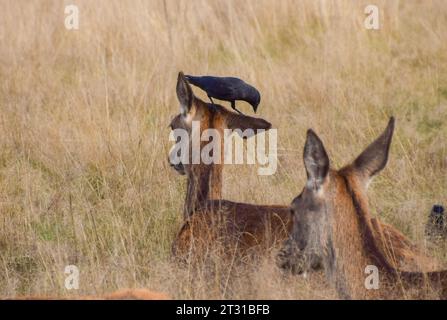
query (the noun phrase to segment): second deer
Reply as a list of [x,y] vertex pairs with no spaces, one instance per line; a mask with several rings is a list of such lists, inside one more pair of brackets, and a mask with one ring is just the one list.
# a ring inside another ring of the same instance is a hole
[[[394,128],[394,119],[391,118],[385,131],[357,157],[353,163],[339,170],[331,169],[329,159],[322,142],[312,130],[308,131],[303,157],[307,175],[307,182],[301,194],[292,201],[293,229],[290,239],[286,243],[279,256],[280,265],[299,273],[322,269],[341,298],[403,298],[431,294],[439,294],[441,298],[447,298],[447,271],[425,270],[420,258],[429,260],[411,249],[406,254],[408,260],[414,261],[419,270],[408,271],[401,267],[396,257],[396,244],[389,241],[388,232],[393,227],[384,228],[378,220],[372,218],[368,207],[367,188],[372,178],[386,166]],[[364,271],[372,266],[377,268],[379,282],[376,288],[365,287],[366,275]]]

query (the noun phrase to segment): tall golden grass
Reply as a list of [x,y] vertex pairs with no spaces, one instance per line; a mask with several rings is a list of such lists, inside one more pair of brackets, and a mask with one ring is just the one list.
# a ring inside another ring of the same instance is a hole
[[[263,204],[289,204],[303,186],[305,175],[302,163],[302,151],[306,130],[311,127],[321,136],[336,167],[351,161],[385,126],[388,116],[395,115],[398,122],[388,167],[373,183],[369,192],[371,206],[375,215],[397,227],[414,241],[445,262],[447,258],[446,250],[427,246],[423,236],[424,224],[432,204],[447,202],[447,3],[442,0],[373,1],[380,9],[380,30],[366,30],[363,25],[367,1],[335,1],[251,0],[247,1],[171,0],[22,1],[2,0],[0,15],[0,295],[74,295],[64,288],[64,266],[71,264],[78,266],[81,274],[79,294],[99,294],[126,287],[144,287],[165,292],[175,298],[333,298],[320,276],[285,278],[267,256],[252,267],[237,269],[216,265],[216,272],[194,271],[171,262],[170,245],[181,224],[185,182],[167,164],[169,121],[179,111],[174,89],[177,72],[238,76],[255,85],[263,95],[258,115],[272,122],[279,135],[279,168],[275,175],[259,177],[254,166],[226,166],[224,173],[224,198],[232,200]],[[64,28],[64,6],[74,3],[80,8],[80,30],[70,31]],[[250,114],[250,106],[240,104],[242,110]]]

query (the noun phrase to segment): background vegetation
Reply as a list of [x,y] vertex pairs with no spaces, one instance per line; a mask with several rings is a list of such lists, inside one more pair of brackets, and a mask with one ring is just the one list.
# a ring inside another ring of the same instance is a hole
[[[176,298],[330,298],[335,295],[325,287],[324,281],[283,277],[267,257],[251,269],[235,270],[222,265],[221,272],[197,274],[178,266],[170,260],[170,246],[182,220],[181,212],[186,182],[167,164],[169,121],[179,111],[174,88],[177,72],[239,76],[259,88],[263,98],[258,113],[279,128],[279,167],[276,175],[259,177],[254,166],[226,166],[224,174],[224,194],[226,199],[255,203],[288,204],[303,188],[305,173],[302,163],[302,151],[306,130],[311,127],[322,137],[335,167],[348,163],[384,128],[390,115],[397,117],[397,128],[388,167],[373,183],[369,192],[371,206],[375,215],[392,224],[431,253],[446,261],[446,250],[429,247],[423,238],[424,223],[433,203],[447,203],[447,126],[447,1],[373,1],[380,9],[380,30],[372,31],[364,29],[365,8],[370,1],[216,0],[129,0],[23,1],[1,0],[0,20],[0,296],[29,294],[64,295],[101,293],[124,287],[144,287],[165,292]],[[76,264],[81,272],[80,289],[75,293],[64,288],[64,267],[69,264]],[[70,31],[64,27],[64,6],[74,3],[80,8],[80,30]],[[251,115],[249,104],[240,104],[242,110]]]

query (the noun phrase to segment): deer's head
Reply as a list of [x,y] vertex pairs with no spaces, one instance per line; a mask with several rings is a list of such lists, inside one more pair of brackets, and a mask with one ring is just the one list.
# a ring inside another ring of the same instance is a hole
[[387,161],[394,128],[394,119],[391,118],[385,131],[356,158],[354,162],[337,171],[330,168],[330,161],[322,141],[312,130],[308,130],[303,156],[307,177],[307,182],[302,192],[292,201],[291,210],[293,217],[293,227],[290,237],[285,243],[278,258],[280,267],[288,269],[297,274],[317,270],[324,267],[327,272],[333,271],[338,252],[354,245],[347,240],[342,250],[336,246],[341,244],[339,239],[349,233],[347,228],[358,228],[355,232],[360,233],[359,225],[356,219],[359,215],[356,210],[365,210],[366,192],[371,179],[385,167]]
[[[200,158],[198,163],[192,158],[196,156],[192,151],[194,143],[198,143],[202,147],[209,142],[200,138],[204,136],[213,139],[218,138],[223,142],[218,144],[223,147],[224,129],[239,130],[243,132],[247,129],[252,129],[255,133],[260,129],[266,130],[270,129],[271,125],[267,120],[234,113],[219,105],[206,103],[195,96],[190,85],[181,71],[178,75],[176,90],[177,96],[180,106],[180,113],[173,118],[170,124],[171,130],[179,129],[185,134],[181,137],[177,136],[177,143],[181,139],[186,139],[189,147],[189,151],[187,155],[181,155],[181,148],[173,148],[170,153],[169,158],[169,162],[174,169],[181,174],[189,173],[195,165],[204,165]],[[220,150],[220,163],[223,163],[223,150]],[[199,126],[199,130],[195,133],[193,129],[194,124]],[[209,129],[213,129],[217,135],[211,134]]]

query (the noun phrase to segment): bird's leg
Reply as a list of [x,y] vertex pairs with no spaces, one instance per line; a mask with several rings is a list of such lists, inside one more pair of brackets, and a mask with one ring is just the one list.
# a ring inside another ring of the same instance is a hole
[[239,113],[239,114],[243,115],[243,113],[239,111],[236,107],[235,100],[233,100],[232,102],[231,100],[231,105],[232,109],[233,109]]

